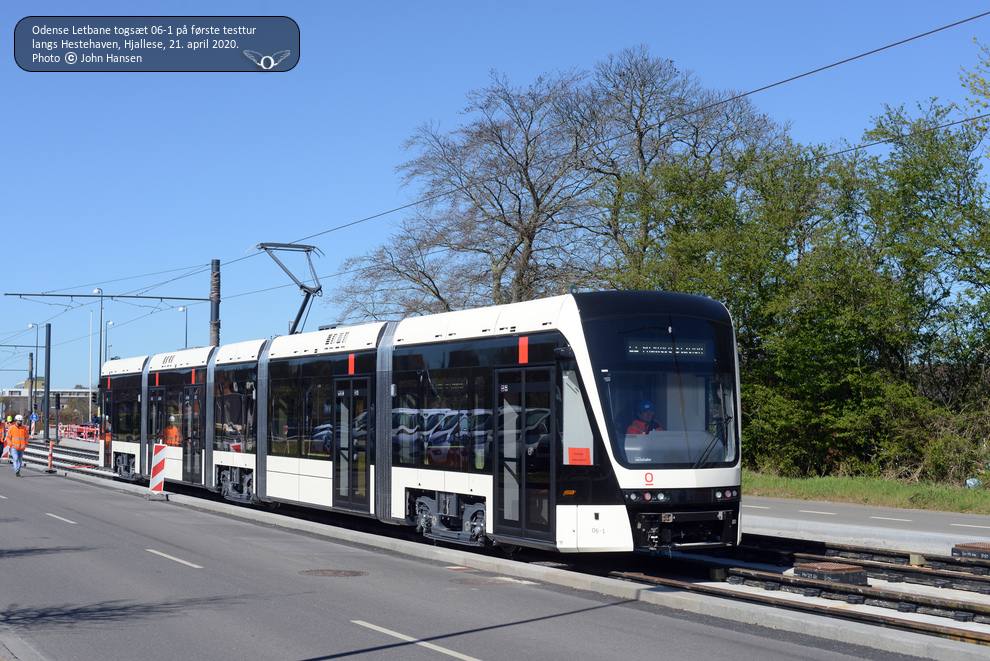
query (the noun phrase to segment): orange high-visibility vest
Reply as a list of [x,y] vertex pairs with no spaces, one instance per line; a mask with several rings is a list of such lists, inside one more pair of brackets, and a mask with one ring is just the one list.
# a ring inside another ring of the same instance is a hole
[[26,449],[28,446],[29,432],[26,426],[15,424],[8,432],[9,443],[11,448],[22,450]]
[[181,445],[181,436],[178,429],[174,426],[170,426],[165,428],[163,440],[166,445],[175,446]]

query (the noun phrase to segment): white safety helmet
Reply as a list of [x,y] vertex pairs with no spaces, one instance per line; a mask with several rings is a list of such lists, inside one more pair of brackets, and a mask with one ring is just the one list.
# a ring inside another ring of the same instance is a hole
[[169,422],[173,422],[175,421],[175,417],[174,416],[170,416],[169,418]]
[[16,415],[14,419],[16,421],[23,421],[23,416],[21,415]]

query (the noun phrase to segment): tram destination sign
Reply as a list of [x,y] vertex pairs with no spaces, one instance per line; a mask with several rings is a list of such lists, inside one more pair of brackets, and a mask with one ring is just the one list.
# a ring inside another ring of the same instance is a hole
[[15,61],[22,70],[33,72],[282,72],[291,70],[300,60],[300,29],[293,19],[282,16],[30,16],[20,20],[15,27]]
[[626,341],[627,356],[645,359],[660,359],[678,357],[702,358],[708,355],[707,342],[674,342],[670,340],[639,340],[631,339]]

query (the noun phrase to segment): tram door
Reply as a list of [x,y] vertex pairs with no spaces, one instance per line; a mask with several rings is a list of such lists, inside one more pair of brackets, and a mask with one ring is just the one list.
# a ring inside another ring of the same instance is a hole
[[552,470],[554,451],[553,369],[549,368],[497,370],[497,425],[495,437],[498,443],[495,482],[496,517],[494,527],[495,533],[539,539],[552,539],[553,509]]
[[333,506],[360,512],[370,512],[369,488],[370,484],[370,460],[373,440],[369,428],[369,379],[336,379],[335,384],[335,439],[334,443]]
[[165,387],[151,387],[149,391],[149,412],[147,446],[146,450],[147,458],[143,471],[147,476],[151,474],[153,465],[154,445],[162,443],[167,412]]
[[204,445],[203,432],[204,390],[202,385],[195,386],[185,386],[183,390],[181,431],[182,443],[182,481],[197,484],[203,484],[202,471],[203,453]]

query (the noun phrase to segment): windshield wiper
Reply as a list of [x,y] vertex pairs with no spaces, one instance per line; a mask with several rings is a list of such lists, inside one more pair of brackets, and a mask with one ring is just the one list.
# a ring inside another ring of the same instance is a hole
[[706,460],[718,441],[723,440],[727,447],[728,444],[728,435],[727,437],[728,424],[733,419],[733,415],[727,415],[721,419],[719,423],[720,427],[716,427],[716,432],[707,446],[704,451],[693,465],[692,468],[697,470]]

